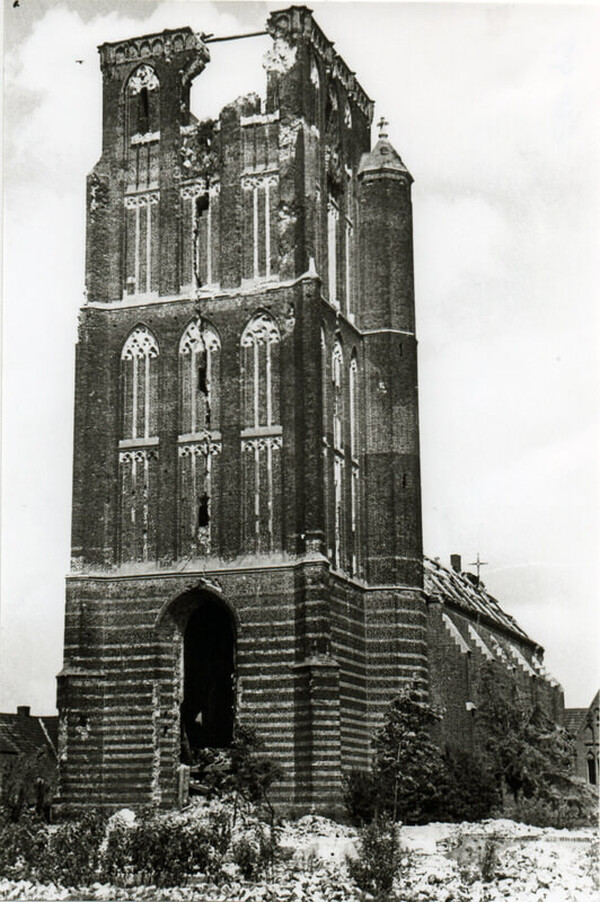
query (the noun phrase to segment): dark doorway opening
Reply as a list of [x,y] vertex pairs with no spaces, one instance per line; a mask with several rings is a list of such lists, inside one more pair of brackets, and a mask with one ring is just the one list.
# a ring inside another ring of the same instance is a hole
[[181,709],[182,747],[181,753],[182,761],[189,764],[195,763],[198,751],[208,748],[224,748],[229,746],[233,740],[234,717],[234,630],[231,616],[224,604],[216,599],[209,598],[202,601],[191,613],[184,631],[184,691]]

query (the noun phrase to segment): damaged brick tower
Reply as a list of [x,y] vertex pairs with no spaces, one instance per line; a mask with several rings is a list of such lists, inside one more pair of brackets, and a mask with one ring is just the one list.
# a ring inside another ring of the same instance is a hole
[[218,122],[197,122],[189,111],[190,85],[210,59],[203,39],[186,27],[102,46],[103,156],[87,181],[87,300],[81,311],[76,366],[72,571],[68,577],[64,667],[58,679],[61,804],[106,806],[179,805],[193,787],[196,752],[207,747],[228,747],[238,722],[254,726],[286,773],[276,795],[282,806],[330,811],[340,807],[342,773],[368,764],[372,736],[390,699],[412,677],[427,683],[421,525],[410,175],[383,133],[370,151],[371,102],[305,7],[293,7],[270,15],[266,98],[244,97],[223,108]]

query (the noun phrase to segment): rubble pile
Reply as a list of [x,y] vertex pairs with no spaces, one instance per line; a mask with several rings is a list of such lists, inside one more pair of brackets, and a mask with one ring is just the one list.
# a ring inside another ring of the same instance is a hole
[[[492,820],[481,823],[433,824],[400,828],[400,873],[394,888],[393,902],[542,902],[600,902],[599,845],[597,832],[591,828],[566,829],[536,828],[506,820]],[[357,830],[313,814],[294,822],[284,822],[278,829],[280,856],[271,880],[245,881],[233,861],[224,865],[224,878],[219,885],[195,876],[179,887],[132,886],[121,887],[98,883],[77,889],[0,879],[0,899],[22,900],[138,900],[173,902],[371,902],[373,897],[357,889],[349,875],[345,860],[357,854]],[[206,811],[188,811],[179,816],[183,821],[204,816]],[[240,832],[248,827],[248,813],[238,812]],[[132,812],[118,814],[120,821],[131,823]]]

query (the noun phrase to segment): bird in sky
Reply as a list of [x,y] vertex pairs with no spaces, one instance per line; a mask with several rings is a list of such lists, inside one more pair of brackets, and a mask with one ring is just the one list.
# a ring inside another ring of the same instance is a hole
[[20,6],[20,0],[13,0],[12,6],[14,7],[12,8],[16,8]]
[[74,61],[78,64],[83,64],[84,60],[82,59],[78,59]]

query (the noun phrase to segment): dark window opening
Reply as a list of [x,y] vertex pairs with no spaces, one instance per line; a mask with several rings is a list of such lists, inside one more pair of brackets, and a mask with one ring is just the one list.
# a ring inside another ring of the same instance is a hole
[[149,131],[149,93],[147,88],[142,88],[139,94],[138,111],[138,133],[145,134]]
[[201,220],[204,213],[209,209],[209,195],[206,193],[197,197],[195,203],[194,249],[194,271],[197,287],[202,287],[203,281],[201,269],[205,261],[206,252],[210,252],[205,245],[203,249],[202,244],[207,242],[206,230],[201,227]]
[[597,777],[596,762],[594,758],[587,758],[588,776],[588,782],[593,785],[596,785],[597,781]]
[[182,739],[181,758],[184,763],[195,764],[199,751],[206,748],[224,748],[230,745],[233,738],[234,716],[234,636],[232,623],[229,613],[223,604],[217,600],[207,599],[190,615],[184,634],[184,695],[181,707],[181,731]]
[[406,473],[404,473],[402,477],[402,488],[405,489],[407,488],[407,484],[408,482]]
[[206,363],[203,361],[198,368],[198,389],[204,396],[208,395],[207,370]]
[[200,219],[205,211],[208,210],[209,204],[209,197],[208,192],[204,194],[200,195],[196,198],[196,215],[197,219]]
[[209,497],[206,493],[199,497],[198,520],[198,527],[200,528],[208,526],[210,521],[209,505],[210,501]]

